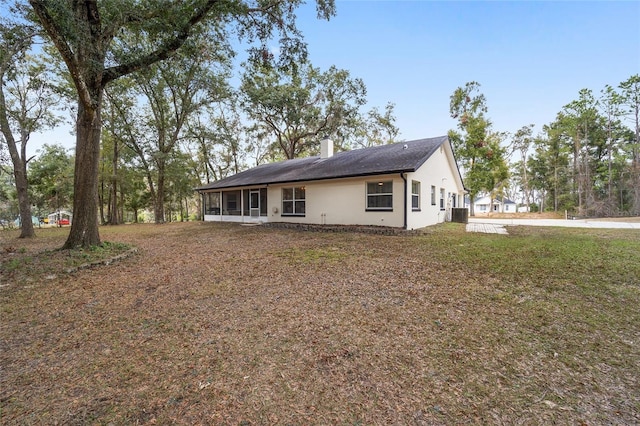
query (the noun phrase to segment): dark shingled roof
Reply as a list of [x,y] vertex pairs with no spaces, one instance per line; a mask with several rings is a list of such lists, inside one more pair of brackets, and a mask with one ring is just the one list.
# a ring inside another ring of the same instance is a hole
[[397,143],[336,153],[331,157],[323,159],[318,156],[296,159],[261,165],[209,184],[196,188],[200,190],[217,189],[280,183],[284,183],[319,180],[416,171],[443,143],[449,140],[447,136],[437,137]]

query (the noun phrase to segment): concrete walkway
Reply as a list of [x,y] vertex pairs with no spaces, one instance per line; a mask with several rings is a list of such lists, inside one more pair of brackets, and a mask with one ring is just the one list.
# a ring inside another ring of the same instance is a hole
[[466,226],[466,231],[469,232],[490,233],[497,234],[502,234],[507,235],[508,233],[504,225],[489,223],[472,222],[471,219]]
[[545,227],[552,226],[561,227],[605,229],[636,229],[640,230],[640,222],[632,222],[612,221],[588,219],[574,220],[550,219],[513,219],[503,218],[499,219],[479,218],[470,218],[466,228],[467,232],[476,232],[508,234],[504,226],[516,226],[520,225],[529,226],[541,226]]

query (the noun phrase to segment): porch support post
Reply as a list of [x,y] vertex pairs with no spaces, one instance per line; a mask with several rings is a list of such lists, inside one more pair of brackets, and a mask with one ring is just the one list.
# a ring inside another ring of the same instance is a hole
[[406,175],[402,172],[401,171],[400,176],[404,182],[404,200],[403,217],[403,221],[404,223],[402,228],[406,230],[408,226],[408,206],[407,208],[408,200],[408,184]]

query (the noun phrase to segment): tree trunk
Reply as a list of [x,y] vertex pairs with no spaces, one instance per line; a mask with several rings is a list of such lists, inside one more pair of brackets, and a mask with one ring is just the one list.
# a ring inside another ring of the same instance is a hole
[[[25,149],[22,149],[23,153],[21,158],[15,145],[15,140],[12,144],[7,140],[13,164],[15,181],[17,194],[21,225],[21,232],[19,238],[30,238],[35,236],[35,233],[32,221],[32,217],[31,206],[28,194],[28,187],[27,172],[25,156]],[[24,148],[25,141],[21,144]]]
[[154,206],[154,218],[156,224],[161,224],[165,222],[164,201],[164,185],[165,181],[164,170],[164,165],[162,162],[158,162],[158,179],[156,189],[156,194]]
[[110,199],[111,203],[110,208],[110,218],[109,223],[112,225],[116,225],[121,224],[122,220],[120,216],[120,212],[118,208],[118,199],[117,186],[118,180],[117,176],[118,156],[118,143],[117,138],[114,142],[113,156],[112,167],[112,173],[110,191]]
[[558,212],[558,198],[559,200],[558,193],[558,170],[557,166],[554,166],[554,196],[553,194],[554,200],[554,212]]
[[[77,131],[75,161],[73,217],[70,233],[62,249],[71,249],[80,247],[87,248],[101,244],[98,229],[98,211],[97,207],[98,191],[98,175],[100,151],[100,111],[101,99],[97,100],[95,109],[88,110],[83,102],[79,102],[79,108],[77,122]],[[102,97],[101,89],[98,98]]]
[[104,208],[105,201],[104,200],[104,195],[105,191],[104,186],[104,179],[100,179],[100,188],[98,194],[98,201],[99,211],[100,223],[103,225],[108,223],[110,215],[110,211],[109,210],[111,201],[107,195],[108,210],[107,208],[107,219],[105,219]]
[[[10,127],[7,114],[4,92],[0,87],[0,106],[2,109],[0,112],[0,129],[5,140],[12,160],[17,194],[19,211],[21,223],[21,232],[19,238],[30,238],[35,236],[32,220],[31,206],[28,194],[26,147],[28,137],[28,133],[22,131],[21,150],[19,154],[17,145]],[[2,77],[4,74],[4,70],[0,75],[0,84],[4,84]]]
[[633,155],[631,169],[631,179],[634,189],[634,198],[632,202],[632,215],[640,215],[640,128],[639,111],[637,107],[635,110],[635,143],[632,151]]
[[475,216],[475,209],[474,205],[475,199],[475,194],[470,193],[469,196],[470,206],[470,210],[469,215],[471,216]]
[[20,160],[20,164],[14,164],[14,174],[18,199],[19,208],[21,223],[21,232],[19,238],[30,238],[35,236],[34,225],[33,227],[31,207],[27,190],[28,184],[26,170],[26,162]]

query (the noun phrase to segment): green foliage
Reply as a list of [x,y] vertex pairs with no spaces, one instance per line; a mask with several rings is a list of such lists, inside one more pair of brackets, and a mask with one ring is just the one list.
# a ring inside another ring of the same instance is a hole
[[68,209],[72,202],[73,198],[73,170],[74,160],[72,156],[68,154],[65,148],[60,145],[50,145],[46,144],[41,148],[39,157],[30,163],[29,176],[29,180],[31,184],[32,195],[32,199],[35,205],[42,209],[52,212],[61,209]]
[[[276,2],[222,2],[211,0],[196,0],[188,2],[149,1],[145,2],[124,2],[117,0],[94,2],[63,2],[43,0],[29,0],[35,21],[44,29],[55,46],[67,67],[77,92],[78,105],[76,155],[82,159],[75,171],[74,186],[74,221],[64,248],[89,247],[100,241],[97,223],[97,207],[95,203],[98,188],[101,111],[105,89],[108,84],[122,77],[138,72],[143,73],[154,65],[172,56],[182,47],[189,48],[188,41],[198,34],[209,34],[217,42],[210,45],[211,49],[197,50],[198,56],[228,57],[228,41],[238,36],[256,46],[252,51],[254,57],[268,53],[267,45],[276,35],[280,36],[281,54],[279,59],[282,64],[293,64],[307,53],[295,23],[295,8],[301,4],[300,0]],[[156,183],[159,194],[155,194],[155,220],[163,220],[162,178]],[[317,3],[318,15],[327,19],[334,14],[334,1],[324,0]],[[171,150],[158,152],[158,167],[162,168],[162,158]],[[167,122],[156,116],[154,120],[159,127]],[[177,118],[174,129],[179,129],[181,119]]]
[[359,118],[359,109],[366,101],[366,89],[362,80],[351,77],[348,71],[332,67],[324,72],[305,62],[294,68],[278,67],[263,63],[253,63],[244,75],[242,80],[243,106],[248,117],[256,122],[254,129],[259,137],[274,140],[274,147],[282,152],[285,158],[289,159],[316,153],[319,149],[319,141],[324,137],[329,137],[339,141],[346,139]]
[[32,133],[48,129],[56,124],[59,119],[52,111],[58,102],[57,97],[49,82],[50,76],[45,62],[38,56],[31,55],[30,51],[38,36],[37,29],[14,16],[15,8],[10,8],[10,17],[0,17],[0,139],[4,142],[0,154],[3,158],[5,143],[8,155],[11,160],[21,223],[21,238],[31,237],[35,235],[31,219],[32,214],[27,175],[27,165],[28,161],[26,147]]
[[[476,82],[469,82],[463,87],[457,88],[451,96],[450,113],[452,117],[458,120],[458,131],[450,130],[449,136],[464,175],[465,187],[469,189],[471,205],[480,192],[501,193],[507,185],[509,174],[508,168],[505,158],[505,149],[501,145],[505,135],[491,130],[492,125],[489,119],[484,116],[487,111],[486,100],[483,94],[479,92],[480,84]],[[472,207],[471,214],[475,214]]]
[[396,118],[394,114],[395,105],[389,102],[385,107],[384,114],[376,107],[373,108],[359,118],[354,124],[351,136],[347,136],[346,140],[343,143],[343,149],[362,148],[391,143],[395,142],[399,133],[399,129],[396,125]]
[[[179,142],[195,135],[189,123],[213,104],[227,98],[232,93],[225,80],[229,75],[229,59],[228,46],[216,46],[216,41],[206,34],[198,34],[187,41],[181,50],[166,62],[155,64],[115,83],[107,91],[107,106],[110,118],[103,131],[107,141],[114,147],[108,151],[112,161],[107,170],[114,169],[119,161],[116,157],[116,152],[137,163],[139,169],[145,176],[148,186],[148,194],[153,203],[156,223],[165,222],[165,205],[181,204],[188,187],[189,197],[194,196],[192,188],[200,184],[196,168],[191,165],[193,156],[183,153]],[[124,182],[119,182],[111,176],[106,176],[111,193],[107,195],[111,206],[118,197],[114,192],[119,186],[121,194]],[[112,216],[118,209],[114,206],[109,209]]]
[[[583,89],[578,94],[578,98],[564,106],[554,122],[544,126],[543,131],[535,140],[535,151],[527,161],[527,171],[531,177],[532,190],[538,191],[539,198],[548,208],[556,211],[569,210],[574,214],[592,216],[630,215],[640,214],[640,160],[638,148],[638,116],[640,87],[634,88],[633,77],[620,84],[619,91],[608,85],[601,92],[601,97],[597,100],[590,89]],[[624,125],[626,117],[636,129],[636,133]]]

